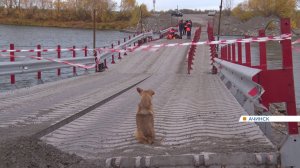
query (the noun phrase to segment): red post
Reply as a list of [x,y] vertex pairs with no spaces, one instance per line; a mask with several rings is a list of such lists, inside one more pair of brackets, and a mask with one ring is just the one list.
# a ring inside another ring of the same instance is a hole
[[[94,52],[95,65],[96,63],[95,68],[95,72],[99,72],[99,61],[97,57],[97,52],[94,48],[93,52]],[[104,46],[104,48],[105,48],[105,47]]]
[[87,57],[87,46],[85,46],[84,52],[84,56]]
[[124,42],[126,42],[126,38],[124,38]]
[[129,34],[129,39],[130,41],[131,37]]
[[106,70],[108,67],[107,66],[107,62],[105,58],[104,61],[104,65]]
[[112,42],[111,47],[112,48],[114,48],[114,44]]
[[[245,49],[246,57],[246,61],[245,65],[249,67],[251,67],[251,56],[250,43],[245,43]],[[246,38],[248,38],[247,36]]]
[[226,60],[226,59],[225,46],[222,47],[223,51],[223,55],[222,53],[223,56],[223,59]]
[[118,45],[120,45],[120,40],[118,40]]
[[[267,68],[267,64],[266,49],[266,43],[264,42],[259,42],[260,58],[260,67],[262,70],[266,70]],[[259,37],[265,37],[265,33],[264,29],[260,29],[262,30],[259,30]]]
[[232,61],[231,54],[231,44],[229,44],[227,45],[228,55],[228,61]]
[[[40,80],[41,80],[41,71],[38,71],[37,74],[37,79]],[[37,57],[41,57],[41,51],[38,51],[37,53]],[[41,45],[37,45],[37,49],[40,50],[41,50]]]
[[235,44],[232,44],[232,62],[235,63],[236,61],[236,57]]
[[238,45],[238,64],[242,64],[242,44],[241,43],[237,43]]
[[228,53],[227,49],[228,49],[226,45],[224,48],[224,56],[225,60],[229,61],[228,60]]
[[192,66],[191,68],[192,64],[192,58],[191,49],[190,47],[188,54],[188,74],[190,74],[190,70],[192,70]]
[[[288,88],[283,88],[281,89],[286,89],[287,97],[288,100],[286,102],[288,115],[293,115],[291,116],[297,115],[296,108],[295,94],[293,72],[293,64],[292,51],[291,40],[289,39],[290,40],[285,40],[281,41],[282,49],[282,65],[283,69],[287,72],[287,76],[288,80],[285,82],[288,82]],[[291,30],[290,19],[281,19],[281,34],[290,34]],[[289,134],[298,134],[298,124],[295,122],[290,122],[288,123],[289,129]]]
[[114,57],[114,55],[112,55],[112,59],[111,64],[115,64]]
[[119,51],[118,56],[118,58],[119,60],[123,58],[121,58],[121,53]]
[[222,59],[224,59],[224,51],[223,47],[220,47],[221,56],[219,57]]
[[[57,58],[60,59],[61,57],[61,47],[59,44],[57,47]],[[59,67],[57,70],[57,75],[60,76],[61,74],[61,70]]]
[[[15,57],[13,56],[15,56],[14,52],[10,52],[10,62],[14,62],[15,61]],[[15,75],[13,74],[11,74],[11,84],[15,84]],[[14,50],[14,44],[10,44],[10,50]]]
[[[72,50],[73,56],[74,59],[76,57],[76,53],[75,48],[77,47],[73,46],[73,52]],[[76,75],[76,67],[73,67],[73,75]]]

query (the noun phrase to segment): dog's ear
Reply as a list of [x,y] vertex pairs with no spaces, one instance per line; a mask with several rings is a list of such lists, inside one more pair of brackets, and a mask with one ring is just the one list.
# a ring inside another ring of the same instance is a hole
[[153,90],[149,90],[149,91],[152,97],[155,93]]
[[138,87],[137,90],[137,91],[140,95],[143,91],[144,90]]

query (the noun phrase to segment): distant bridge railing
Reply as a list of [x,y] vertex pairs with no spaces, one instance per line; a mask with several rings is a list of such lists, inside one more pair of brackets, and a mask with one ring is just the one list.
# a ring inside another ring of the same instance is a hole
[[[125,37],[123,42],[118,41],[117,45],[112,44],[110,49],[105,48],[88,49],[87,47],[83,48],[76,48],[74,45],[72,48],[62,49],[59,44],[56,49],[44,49],[39,45],[37,45],[37,48],[28,50],[16,49],[15,48],[14,44],[11,44],[9,50],[1,50],[0,53],[7,53],[10,55],[5,55],[1,54],[0,57],[4,58],[6,57],[10,59],[10,62],[0,62],[0,76],[7,75],[11,75],[11,84],[15,84],[15,74],[21,74],[26,73],[37,72],[37,79],[41,79],[41,71],[57,69],[57,75],[59,76],[61,73],[61,68],[69,67],[73,67],[73,73],[76,74],[76,67],[82,68],[86,69],[95,68],[97,63],[102,63],[106,67],[107,59],[111,58],[112,64],[114,63],[114,54],[119,50],[125,49],[130,46],[140,45],[145,42],[147,42],[148,37],[152,37],[153,33],[149,32],[143,33],[133,37],[129,36],[127,42]],[[41,57],[43,52],[57,52],[57,58]],[[61,58],[61,51],[68,51],[72,52],[72,57],[66,58]],[[93,51],[99,53],[96,60],[95,54],[88,57],[88,51]],[[16,53],[26,53],[31,55],[29,56],[17,56]],[[85,56],[81,57],[76,57],[77,52],[83,52]],[[23,61],[15,61],[15,58],[29,58]],[[121,57],[119,51],[119,60]]]
[[[192,71],[192,66],[194,58],[196,51],[196,49],[197,45],[191,45],[188,51],[187,56],[187,60],[188,64],[187,69],[188,74],[190,74],[191,69]],[[200,40],[201,30],[201,25],[200,27],[196,29],[195,34],[192,41],[192,44],[198,42]]]
[[[267,68],[266,40],[261,39],[266,39],[275,40],[270,37],[266,37],[264,29],[258,31],[261,40],[255,40],[255,38],[247,38],[243,40],[227,40],[227,42],[219,46],[220,52],[216,51],[218,47],[216,43],[210,45],[212,63],[212,73],[214,74],[218,73],[226,85],[233,93],[244,108],[249,110],[247,112],[251,114],[256,114],[253,105],[257,103],[268,109],[271,103],[286,102],[286,107],[287,115],[292,116],[297,116],[293,72],[293,64],[291,38],[292,37],[279,39],[282,51],[282,68],[273,70]],[[300,161],[296,158],[300,156],[300,139],[297,122],[288,122],[288,135],[284,143],[280,148],[281,156],[281,162],[283,167],[300,167]],[[255,41],[259,43],[259,65],[255,66],[251,64],[251,40]],[[289,19],[281,19],[280,25],[282,35],[291,35],[291,25]],[[207,29],[209,41],[214,41],[213,28],[211,24],[208,24],[208,29]],[[269,132],[263,129],[271,129],[270,123],[265,123],[261,128],[267,136]],[[242,59],[243,55],[242,41],[245,45],[244,60]],[[258,95],[253,99],[251,95],[255,95],[256,93]]]
[[171,29],[178,29],[178,27],[169,27],[169,28],[162,30],[159,32],[161,36],[160,35],[161,38],[167,34]]

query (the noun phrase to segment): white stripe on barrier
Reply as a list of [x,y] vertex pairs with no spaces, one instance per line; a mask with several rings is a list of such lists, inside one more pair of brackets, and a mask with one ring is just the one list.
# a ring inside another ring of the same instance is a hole
[[[152,51],[156,51],[160,48],[165,47],[186,46],[191,45],[201,45],[222,44],[230,44],[238,42],[243,43],[257,42],[276,41],[280,41],[288,39],[291,39],[291,34],[283,34],[279,36],[258,37],[241,39],[231,39],[227,40],[211,41],[194,42],[176,43],[169,43],[171,44],[166,43],[153,45],[145,45],[141,46],[129,47],[125,49],[102,48],[91,49],[83,48],[75,48],[54,49],[45,49],[17,50],[0,50],[0,52],[47,52],[68,51],[93,51],[95,50],[99,52],[113,52],[111,53],[119,52],[121,53],[137,51],[142,50]],[[0,54],[1,57],[10,57],[23,58],[28,57],[34,59],[41,59],[59,63],[65,64],[86,69],[94,68],[96,66],[94,65],[89,66],[82,64],[74,63],[65,61],[61,61],[58,59],[46,58],[42,57],[30,56],[16,56],[12,55],[6,56]],[[296,40],[291,44],[295,44],[300,43],[300,39]]]
[[[90,66],[82,64],[69,62],[70,61],[63,61],[59,59],[47,58],[43,57],[31,56],[14,56],[12,57],[21,58],[29,58],[39,60],[45,60],[49,61],[54,62],[65,64],[76,67],[78,67],[86,69],[90,69],[95,67],[95,64],[90,65]],[[8,55],[2,55],[0,54],[1,57],[8,57],[8,58],[12,56]]]
[[298,39],[293,42],[292,43],[293,45],[296,44],[300,43],[300,39]]
[[[242,43],[258,42],[275,41],[280,41],[289,39],[290,40],[292,35],[290,34],[283,34],[279,36],[258,37],[253,38],[237,39],[222,40],[216,41],[205,41],[193,43],[194,42],[180,43],[163,44],[157,45],[148,45],[142,46],[142,50],[144,48],[149,48],[149,49],[153,47],[157,48],[166,46],[167,47],[183,46],[192,45],[204,45],[219,44],[223,44]],[[24,50],[20,49],[22,50],[0,50],[0,52],[50,52],[57,51],[59,50],[57,49],[40,49]],[[97,48],[95,49],[96,51],[113,52],[125,52],[129,50],[127,49],[120,49],[102,48]],[[61,49],[58,51],[86,51],[84,50],[91,51],[95,50],[93,49],[77,48],[75,49],[71,48],[67,48],[65,49]],[[300,43],[300,39],[296,40],[291,44],[295,44]]]

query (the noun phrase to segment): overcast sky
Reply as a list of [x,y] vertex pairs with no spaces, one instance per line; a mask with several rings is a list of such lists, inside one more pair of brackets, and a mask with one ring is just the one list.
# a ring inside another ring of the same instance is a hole
[[[161,10],[177,9],[177,4],[179,9],[185,8],[186,9],[202,9],[200,10],[207,9],[219,9],[220,4],[221,0],[156,0],[156,10],[160,11]],[[143,3],[147,5],[149,11],[153,9],[153,0],[136,0],[138,4],[139,4]],[[239,3],[245,1],[243,0],[232,0],[233,4],[233,6],[235,6]],[[122,0],[116,0],[119,6],[121,1]],[[223,0],[224,3],[225,0]]]

